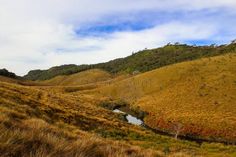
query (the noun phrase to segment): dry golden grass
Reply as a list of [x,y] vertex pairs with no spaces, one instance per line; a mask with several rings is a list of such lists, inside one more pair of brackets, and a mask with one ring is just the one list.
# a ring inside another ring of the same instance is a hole
[[1,157],[53,157],[69,157],[67,156],[76,157],[124,157],[128,156],[137,157],[153,157],[159,153],[149,150],[144,150],[139,147],[132,146],[122,143],[106,140],[93,136],[89,135],[79,136],[73,136],[68,132],[66,132],[49,124],[42,120],[38,119],[23,120],[22,122],[15,122],[1,115],[0,120],[0,151]]
[[[225,156],[234,157],[236,154],[236,146],[226,146],[222,144],[212,144],[204,143],[200,146],[194,142],[176,140],[172,138],[155,134],[143,128],[129,124],[121,119],[121,115],[115,114],[107,109],[101,108],[98,104],[108,98],[120,98],[130,102],[135,107],[139,106],[142,110],[152,113],[145,120],[149,125],[154,127],[158,126],[157,122],[159,115],[163,115],[163,122],[175,120],[179,122],[180,117],[184,125],[188,124],[190,120],[198,127],[202,124],[214,128],[218,127],[214,124],[210,125],[210,120],[213,120],[221,125],[218,117],[222,112],[221,118],[224,123],[227,134],[232,138],[229,125],[235,126],[235,120],[231,113],[235,113],[235,108],[228,109],[223,107],[234,107],[224,103],[232,97],[234,102],[235,95],[229,94],[234,92],[235,86],[230,84],[234,78],[235,66],[235,55],[226,55],[226,56],[179,64],[160,69],[132,77],[130,76],[121,76],[111,79],[98,81],[92,78],[90,79],[96,82],[79,86],[44,86],[40,83],[28,82],[21,83],[10,80],[0,81],[0,152],[1,156],[47,156],[86,156],[107,157],[144,156],[216,156]],[[202,100],[197,100],[203,96],[197,97],[193,89],[198,89],[199,81],[191,80],[194,86],[189,83],[185,84],[188,79],[195,78],[200,81],[204,75],[206,85],[216,87],[215,82],[220,82],[217,86],[218,90],[214,93],[204,89],[203,93],[206,98]],[[218,109],[213,107],[206,102],[213,98],[209,93],[215,94],[214,98],[220,97],[224,106]],[[230,89],[225,98],[221,98],[219,94],[226,89]],[[171,102],[172,99],[179,103],[183,102],[183,106],[172,103],[166,105],[164,101]],[[215,116],[206,114],[206,110],[214,110]],[[193,109],[192,104],[198,104],[196,112],[190,113]],[[227,74],[223,80],[217,75],[221,70],[221,74]],[[201,113],[196,121],[193,113]],[[193,93],[187,97],[183,100],[185,94]],[[219,128],[219,135],[226,135],[221,132]],[[214,69],[215,65],[220,66]],[[189,86],[192,90],[187,90]],[[184,130],[189,132],[192,130]]]
[[44,86],[46,85],[40,82],[31,81],[25,80],[20,80],[16,79],[3,76],[0,76],[0,82],[4,82],[9,83],[22,85],[29,86]]
[[[79,156],[77,157],[92,156],[100,157],[111,156],[141,156],[154,156],[154,150],[144,150],[137,146],[130,146],[126,144],[118,143],[102,139],[94,134],[98,130],[120,130],[120,132],[127,130],[136,132],[142,134],[147,134],[140,128],[134,127],[118,119],[115,115],[111,115],[111,111],[108,111],[90,104],[92,101],[88,98],[80,99],[80,97],[67,96],[59,93],[50,93],[53,92],[45,87],[43,91],[35,87],[28,87],[19,85],[0,82],[0,152],[1,156]],[[123,126],[122,130],[119,126]]]
[[82,72],[71,75],[68,75],[58,76],[49,80],[44,81],[42,82],[49,85],[64,86],[75,86],[87,84],[99,82],[108,80],[112,78],[112,75],[107,72],[106,72],[102,70],[96,69],[91,69],[93,70],[89,70]]
[[223,56],[208,58],[190,62],[186,62],[161,68],[132,77],[125,80],[119,81],[113,84],[101,87],[96,90],[90,91],[96,95],[98,92],[113,99],[122,99],[132,104],[134,108],[139,107],[144,111],[148,112],[150,114],[145,118],[145,122],[152,127],[165,129],[168,131],[173,131],[173,126],[180,122],[183,126],[181,133],[184,134],[186,133],[207,138],[225,139],[229,141],[236,141],[236,117],[236,108],[235,104],[236,100],[236,54],[229,54]]
[[3,82],[14,83],[18,83],[19,81],[15,79],[3,76],[0,76],[0,81]]
[[[58,92],[51,87],[28,87],[14,84],[2,83],[0,81],[0,111],[8,113],[15,116],[14,112],[18,112],[23,117],[34,117],[43,119],[48,122],[54,123],[62,121],[68,123],[72,125],[76,125],[77,128],[84,130],[90,130],[102,128],[104,129],[109,128],[118,128],[122,125],[128,127],[128,124],[123,124],[123,122],[116,118],[118,116],[110,114],[113,112],[104,109],[95,105],[94,104],[96,100],[89,96],[83,95],[71,96],[73,95],[66,95]],[[135,126],[133,129],[135,130]]]

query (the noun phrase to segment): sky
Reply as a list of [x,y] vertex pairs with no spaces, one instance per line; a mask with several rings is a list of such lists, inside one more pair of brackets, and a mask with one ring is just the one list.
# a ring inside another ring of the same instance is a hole
[[203,45],[216,44],[224,44],[228,43],[236,38],[236,0],[125,0],[0,0],[0,69],[5,68],[19,75],[25,75],[29,70],[38,69],[46,69],[55,66],[65,64],[90,64],[108,61],[117,58],[124,57],[130,55],[134,52],[148,48],[155,48],[163,46],[170,42],[172,43],[177,42],[189,44]]

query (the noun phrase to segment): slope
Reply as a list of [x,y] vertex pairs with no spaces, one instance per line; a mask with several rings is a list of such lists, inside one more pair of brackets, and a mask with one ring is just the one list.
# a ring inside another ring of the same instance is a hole
[[112,75],[107,72],[106,72],[102,70],[96,69],[91,69],[93,70],[89,70],[82,72],[67,76],[68,75],[58,76],[49,80],[43,81],[43,83],[50,85],[71,86],[75,86],[82,85],[86,84],[99,82],[108,80],[112,78]]
[[149,114],[145,118],[146,124],[153,128],[170,132],[179,132],[184,135],[199,137],[221,141],[223,140],[234,142],[236,141],[236,121],[235,116],[236,112],[236,108],[235,104],[236,100],[236,71],[235,67],[236,63],[236,54],[228,54],[221,56],[202,59],[195,61],[181,63],[165,67],[141,74],[125,80],[114,83],[90,92],[96,95],[99,91],[103,95],[113,99],[121,99],[127,101],[135,109],[139,108]]
[[[127,140],[130,133],[135,133],[138,135],[149,135],[145,131],[140,128],[130,125],[119,119],[117,115],[110,115],[111,111],[105,110],[92,105],[93,100],[79,96],[75,97],[58,93],[52,92],[52,88],[42,87],[30,87],[7,83],[0,82],[0,149],[1,156],[82,156],[99,156],[103,157],[110,156],[130,156],[128,152],[131,151],[134,156],[153,156],[157,153],[154,151],[149,150],[149,152],[138,147],[134,147],[127,144],[110,141],[93,134],[98,133],[105,129],[107,133],[116,131],[119,132],[123,132],[123,136],[127,136]],[[123,129],[119,127],[123,125]]]
[[19,77],[13,78],[12,77],[0,76],[0,82],[4,82],[9,83],[22,85],[31,86],[43,86],[46,84],[39,82],[38,82],[27,80],[23,80],[23,79]]
[[18,76],[14,73],[10,72],[6,69],[0,69],[0,76],[3,76],[11,78],[21,78]]
[[143,128],[129,124],[123,120],[123,115],[115,114],[110,111],[97,106],[98,99],[89,95],[81,94],[72,95],[58,92],[52,87],[22,86],[22,85],[0,82],[0,152],[1,156],[23,156],[27,157],[34,156],[89,156],[93,157],[97,156],[104,157],[114,156],[121,157],[130,156],[134,157],[169,156],[215,156],[220,155],[233,156],[236,152],[235,146],[226,146],[219,144],[209,144],[205,143],[200,146],[193,142],[183,141],[155,134]]

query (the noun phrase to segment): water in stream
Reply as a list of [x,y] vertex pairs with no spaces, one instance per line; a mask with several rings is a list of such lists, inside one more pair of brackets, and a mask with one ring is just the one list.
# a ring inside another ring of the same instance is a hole
[[[135,125],[141,125],[145,127],[145,128],[150,130],[160,135],[172,136],[173,138],[173,134],[171,134],[167,132],[165,132],[161,130],[156,130],[144,124],[144,122],[140,119],[138,119],[138,118],[126,113],[127,112],[124,112],[118,109],[114,109],[113,112],[118,113],[126,114],[125,115],[126,120],[127,118],[128,123]],[[218,142],[220,141],[213,141],[205,139],[196,138],[189,136],[179,136],[180,139],[191,141],[197,142],[198,144],[202,144],[202,142]],[[221,143],[227,144],[231,144],[229,143],[224,141],[219,142]]]
[[142,125],[143,123],[143,121],[133,116],[122,111],[118,109],[114,109],[116,110],[113,110],[113,112],[118,113],[128,114],[126,116],[126,118],[128,122],[128,123],[136,125]]

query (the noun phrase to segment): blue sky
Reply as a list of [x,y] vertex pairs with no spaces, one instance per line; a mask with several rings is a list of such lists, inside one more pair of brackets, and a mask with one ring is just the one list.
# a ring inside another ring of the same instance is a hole
[[6,68],[20,75],[25,75],[30,69],[45,69],[54,66],[64,64],[88,64],[102,62],[121,57],[129,56],[132,52],[141,50],[145,48],[154,48],[162,46],[170,42],[180,42],[190,44],[205,45],[214,44],[225,44],[236,38],[236,0],[191,0],[122,0],[118,1],[114,0],[102,0],[98,1],[86,0],[23,0],[19,1],[7,0],[0,0],[0,68]]

